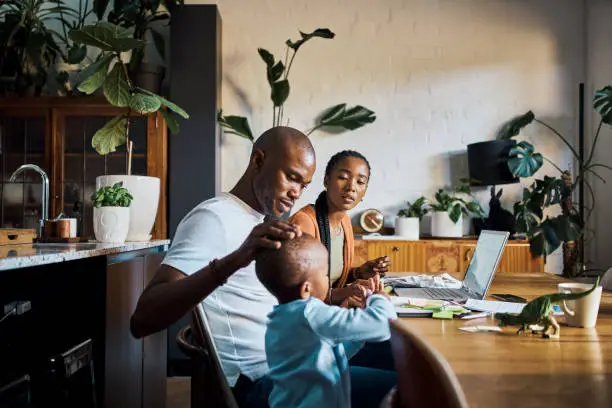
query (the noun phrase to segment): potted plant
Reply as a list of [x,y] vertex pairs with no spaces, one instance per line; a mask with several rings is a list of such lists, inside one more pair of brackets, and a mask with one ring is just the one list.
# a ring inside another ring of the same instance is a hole
[[397,215],[395,222],[395,234],[409,240],[419,240],[420,232],[420,222],[424,215],[428,213],[428,209],[426,206],[426,197],[421,196],[412,203],[407,202],[407,207],[400,210]]
[[437,237],[463,237],[463,215],[469,215],[481,217],[485,214],[479,202],[475,200],[468,201],[458,196],[458,194],[471,195],[471,190],[467,181],[463,180],[460,185],[449,191],[440,188],[435,194],[435,202],[431,204],[431,228],[432,236]]
[[127,241],[145,241],[150,239],[150,232],[154,223],[159,201],[160,187],[160,178],[131,174],[133,143],[129,138],[130,118],[134,113],[147,115],[159,113],[164,119],[171,133],[176,134],[180,128],[175,114],[187,119],[189,115],[182,108],[168,100],[148,90],[135,86],[130,76],[127,65],[122,58],[122,53],[145,46],[146,42],[132,37],[130,30],[107,22],[98,23],[69,31],[69,35],[74,42],[99,49],[100,53],[96,61],[81,72],[77,89],[86,94],[92,94],[101,88],[105,97],[110,104],[117,107],[126,108],[124,113],[113,118],[94,134],[91,144],[99,154],[104,155],[115,151],[117,147],[126,144],[127,156],[127,174],[98,176],[96,180],[96,189],[121,181],[134,197],[131,207],[130,228]]
[[[573,198],[578,187],[583,184],[586,193],[590,196],[590,202],[594,202],[594,193],[591,181],[587,176],[591,176],[605,183],[605,179],[600,173],[601,169],[612,170],[611,166],[593,161],[597,143],[602,127],[612,125],[612,86],[607,86],[595,92],[593,106],[600,116],[599,123],[589,150],[580,155],[568,140],[558,131],[540,119],[531,111],[513,118],[502,127],[498,134],[498,139],[507,139],[517,137],[523,128],[534,122],[548,129],[566,145],[574,157],[575,175],[561,168],[540,153],[536,152],[534,146],[526,141],[520,141],[511,149],[507,163],[508,167],[513,174],[521,178],[532,177],[542,166],[545,159],[559,172],[558,176],[546,176],[534,180],[530,186],[524,189],[522,199],[514,204],[514,213],[517,232],[525,234],[529,241],[533,257],[550,254],[563,244],[564,254],[564,276],[575,276],[576,263],[578,259],[580,247],[575,243],[582,239],[585,226],[594,208],[587,208],[584,202],[580,202],[576,205]],[[552,217],[544,213],[546,208],[552,207],[560,205],[561,213]]]
[[129,208],[133,198],[127,189],[123,187],[121,181],[111,186],[104,186],[97,189],[91,198],[93,203],[93,220],[94,232],[96,240],[103,243],[124,243],[128,235],[130,220],[130,213]]
[[[84,47],[72,46],[67,37],[67,29],[80,26],[90,12],[80,4],[78,10],[69,6],[62,1],[42,0],[28,1],[9,0],[0,2],[0,92],[7,95],[13,94],[20,96],[28,95],[39,96],[46,90],[48,78],[54,69],[71,64],[77,64],[85,58],[86,54]],[[58,70],[56,79],[63,85],[63,78],[66,73]],[[51,29],[53,24],[61,26],[59,30]],[[55,65],[61,61],[64,65]]]
[[[165,40],[162,34],[153,27],[164,21],[170,22],[172,8],[184,4],[183,0],[146,1],[136,0],[93,0],[93,7],[99,20],[103,19],[110,3],[112,5],[107,17],[108,22],[131,30],[131,38],[143,41],[150,37],[157,52],[163,61],[165,58]],[[133,49],[128,68],[130,75],[134,78],[134,82],[137,86],[159,94],[165,71],[164,66],[154,64],[146,46]]]
[[[295,58],[298,51],[305,43],[314,38],[332,39],[336,36],[332,31],[326,28],[320,28],[310,33],[300,32],[301,38],[295,42],[289,39],[285,42],[286,48],[284,61],[276,60],[272,53],[262,48],[258,48],[258,53],[266,65],[266,78],[271,90],[270,97],[273,104],[273,115],[272,126],[282,126],[284,119],[284,106],[290,94],[290,86],[288,77]],[[311,129],[305,132],[308,135],[319,129],[340,130],[354,130],[375,121],[376,117],[374,112],[362,106],[347,107],[347,103],[341,103],[327,109],[316,119],[315,124]],[[221,109],[218,113],[218,123],[224,129],[225,133],[234,134],[245,138],[253,142],[254,137],[246,117],[232,115],[224,116]],[[285,124],[289,122],[288,118]]]

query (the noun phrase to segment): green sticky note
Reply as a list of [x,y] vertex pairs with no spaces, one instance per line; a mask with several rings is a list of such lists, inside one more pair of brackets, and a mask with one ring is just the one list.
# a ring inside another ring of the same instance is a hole
[[391,286],[385,286],[384,289],[385,292],[390,295],[392,293],[393,289],[393,287]]
[[460,306],[449,306],[444,308],[446,309],[444,310],[450,311],[454,313],[465,313],[467,310]]
[[433,318],[442,319],[453,319],[453,313],[452,311],[444,310],[440,310],[442,311],[434,312],[432,315]]

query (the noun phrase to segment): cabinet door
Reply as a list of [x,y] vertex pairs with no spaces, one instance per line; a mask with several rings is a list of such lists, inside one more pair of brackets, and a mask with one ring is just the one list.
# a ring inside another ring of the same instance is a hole
[[[84,110],[57,110],[55,116],[57,132],[55,142],[55,150],[60,152],[55,168],[54,208],[55,216],[61,212],[68,216],[77,219],[78,235],[87,238],[93,238],[93,207],[91,197],[95,190],[96,177],[101,175],[114,174],[127,174],[127,154],[125,145],[118,147],[117,151],[104,156],[97,153],[91,145],[92,135],[120,111],[109,109],[86,109]],[[132,175],[147,175],[147,117],[135,116],[130,119],[130,138],[133,142],[134,149],[132,157]]]
[[107,266],[106,317],[105,377],[104,382],[104,407],[111,408],[137,408],[142,406],[143,343],[141,339],[137,339],[132,336],[130,330],[130,318],[136,306],[139,297],[143,290],[145,263],[144,256],[139,256],[129,260],[112,263]]
[[425,242],[425,262],[426,266],[425,271],[429,273],[449,273],[456,277],[458,273],[461,274],[462,270],[460,267],[459,254],[459,247],[455,241],[449,240],[433,240]]
[[[142,393],[142,408],[164,408],[166,400],[167,348],[167,332],[164,330],[143,338],[143,370]],[[165,253],[156,253],[158,254],[147,255],[145,259],[145,278],[144,285],[145,287],[155,274],[164,257]]]
[[27,108],[12,109],[2,108],[0,112],[0,169],[2,180],[2,185],[0,189],[0,227],[5,228],[38,228],[42,213],[42,186],[40,174],[28,169],[20,175],[14,183],[9,182],[11,174],[23,164],[35,164],[39,166],[50,176],[50,158],[51,154],[49,125],[50,121],[47,109]]
[[[528,242],[508,242],[503,253],[498,267],[496,273],[517,273],[544,272],[544,263],[542,257],[532,259]],[[460,257],[462,271],[466,271],[475,249],[475,242],[468,244],[461,244]]]
[[390,272],[419,272],[425,270],[424,257],[424,247],[420,242],[414,241],[386,241],[382,242],[376,241],[368,241],[368,259],[374,259],[383,256],[389,256],[391,260]]

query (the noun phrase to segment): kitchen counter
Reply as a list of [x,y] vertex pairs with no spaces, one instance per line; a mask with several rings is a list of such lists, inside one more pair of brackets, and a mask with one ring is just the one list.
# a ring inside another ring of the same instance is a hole
[[11,245],[0,245],[0,270],[9,270],[56,263],[104,255],[111,255],[151,248],[164,246],[166,250],[170,240],[154,240],[143,242],[127,242],[123,244],[108,244],[95,242],[75,243],[42,243]]

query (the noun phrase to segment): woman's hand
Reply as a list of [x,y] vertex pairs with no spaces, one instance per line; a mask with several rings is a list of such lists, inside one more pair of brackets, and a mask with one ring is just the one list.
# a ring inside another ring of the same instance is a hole
[[366,262],[355,271],[354,276],[358,279],[369,279],[377,275],[384,277],[389,268],[391,264],[391,259],[387,256],[383,256]]

